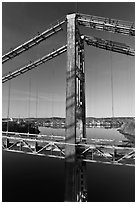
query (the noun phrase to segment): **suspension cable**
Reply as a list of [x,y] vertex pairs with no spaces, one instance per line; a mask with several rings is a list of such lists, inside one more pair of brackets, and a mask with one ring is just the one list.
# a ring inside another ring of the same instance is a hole
[[[37,113],[38,105],[38,80],[36,80],[36,121],[37,119],[37,115],[38,111]],[[38,58],[39,48],[37,45],[36,54],[36,58]],[[37,70],[36,71],[37,73]]]
[[29,129],[30,124],[30,120],[29,122],[30,118],[30,106],[31,92],[31,76],[29,76],[29,91],[28,104],[28,133],[29,135],[30,127]]
[[[110,64],[111,78],[111,94],[112,108],[111,106],[112,110],[112,118],[114,118],[114,95],[113,82],[113,73],[112,60],[112,53],[110,50]],[[110,32],[110,40],[112,43],[112,35]]]
[[87,45],[93,46],[98,48],[108,50],[110,51],[119,53],[128,55],[133,56],[135,56],[135,52],[134,49],[130,48],[131,47],[125,44],[126,43],[121,43],[110,40],[105,40],[97,37],[82,35],[81,38],[82,38],[86,41]]
[[[127,22],[114,19],[112,19],[101,17],[82,14],[77,14],[77,19],[80,25],[83,25],[89,27],[94,28],[105,31],[112,32],[129,35],[131,36],[135,36],[135,31],[134,24],[131,22]],[[43,32],[44,33],[39,34],[30,40],[23,44],[17,47],[11,51],[7,53],[2,56],[2,63],[4,63],[9,60],[17,56],[23,52],[38,44],[52,35],[56,33],[61,30],[62,30],[62,26],[66,21],[66,17],[63,17],[60,21],[60,18],[55,25]],[[77,10],[79,9],[77,8],[76,8]]]
[[36,87],[36,120],[38,116],[38,114],[37,116],[38,110],[38,84]]
[[[54,88],[52,85],[52,133],[51,133],[53,137],[54,133]],[[52,65],[52,84],[54,84],[54,68]]]
[[78,13],[77,18],[79,25],[86,26],[84,27],[89,27],[93,29],[104,31],[116,33],[132,36],[135,36],[135,30],[134,23],[132,22],[124,21],[122,20],[112,19],[104,17],[95,16],[83,14],[79,14]]
[[[7,117],[7,133],[9,129],[9,118],[10,104],[10,98],[11,86],[11,82],[9,80],[8,87],[8,104]],[[10,75],[10,72],[9,73]]]
[[50,53],[35,61],[19,69],[14,71],[9,74],[4,75],[2,78],[2,83],[5,83],[7,81],[19,76],[19,75],[23,74],[28,71],[33,69],[46,62],[62,54],[67,51],[67,46],[65,45],[56,50]]
[[65,22],[66,20],[63,16],[63,18],[58,20],[54,26],[51,25],[51,27],[40,34],[39,34],[33,38],[19,46],[12,50],[2,56],[2,63],[4,63],[9,60],[15,57],[28,50],[34,46],[38,45],[41,42],[45,40],[51,36],[62,30],[62,26]]
[[[127,100],[129,108],[129,116],[132,116],[132,98],[133,100],[132,96],[133,98],[132,91],[133,91],[132,86],[132,80],[131,75],[132,77],[132,71],[128,69],[127,74],[127,81],[126,79],[127,83],[127,87],[128,85],[127,90],[128,90],[127,93]],[[129,63],[129,58],[127,58],[128,67],[129,67],[133,66]]]
[[[131,116],[133,116],[134,112],[133,106],[134,107],[133,105],[135,103],[133,102],[134,100],[133,101],[134,97],[134,91],[133,93],[134,87],[134,83],[133,85],[134,81],[133,79],[132,81],[132,77],[133,75],[134,77],[133,72],[129,71],[129,79],[130,77],[129,81],[130,79],[131,89],[132,91],[130,93],[131,103],[130,101],[131,105]],[[130,64],[129,62],[128,64]],[[132,65],[133,67],[133,64]]]
[[110,55],[111,62],[111,66],[110,64],[111,68],[111,86],[112,100],[112,118],[114,118],[114,95],[113,82],[113,74],[112,61],[112,52]]

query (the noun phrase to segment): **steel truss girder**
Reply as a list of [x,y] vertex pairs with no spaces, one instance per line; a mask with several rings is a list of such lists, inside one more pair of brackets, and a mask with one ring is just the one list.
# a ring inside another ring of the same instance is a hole
[[[80,143],[76,144],[71,144],[60,141],[56,141],[56,136],[54,140],[54,141],[43,139],[35,138],[33,139],[28,137],[24,138],[15,136],[5,136],[7,135],[3,136],[3,150],[17,152],[22,152],[28,154],[32,154],[40,156],[45,156],[61,158],[65,158],[65,147],[66,145],[75,146],[77,150],[78,151],[79,151],[80,158],[84,161],[91,162],[96,162],[109,164],[120,165],[125,165],[134,166],[133,162],[135,157],[135,148],[133,147],[120,147],[116,145],[106,144],[102,144],[94,143],[89,145],[89,144]],[[30,150],[29,152],[24,150],[23,147],[24,147]],[[15,149],[16,146],[19,145],[19,150]],[[8,139],[8,146],[6,145],[5,144]],[[61,155],[57,155],[56,153],[57,152]],[[37,144],[38,146],[40,148],[37,148]],[[47,152],[42,152],[45,151]],[[48,150],[48,155],[47,153]]]
[[[111,145],[106,145],[92,144],[90,145],[85,145],[85,149],[81,152],[81,155],[83,155],[83,159],[86,159],[86,161],[91,153],[90,159],[89,160],[93,161],[102,162],[100,159],[104,158],[108,161],[103,161],[105,162],[117,165],[130,165],[134,166],[134,163],[130,164],[130,162],[124,160],[129,159],[132,163],[135,156],[135,149],[134,147],[128,148],[130,147],[122,147]],[[99,156],[98,161],[97,161],[96,156]],[[131,160],[132,158],[132,162]]]
[[99,38],[91,36],[81,36],[85,41],[87,44],[88,45],[89,45],[99,48],[107,50],[114,52],[115,52],[128,55],[133,56],[135,56],[135,51],[128,46],[126,44],[112,41],[106,40]]
[[81,25],[87,27],[93,28],[98,30],[111,32],[116,33],[132,36],[135,36],[135,28],[133,23],[131,22],[119,20],[113,19],[102,17],[95,16],[83,14],[77,14],[77,20],[80,26]]
[[[51,156],[51,154],[47,155],[43,153],[28,152],[24,151],[26,152],[20,150],[8,149],[4,147],[3,146],[3,150],[6,151],[10,152],[19,153],[27,154],[35,156],[42,156],[52,158],[65,159],[65,158],[64,156],[56,155],[52,154]],[[92,159],[93,160],[84,158],[81,160],[89,163],[96,163],[107,164],[111,165],[124,166],[128,166],[133,167],[136,165],[134,164],[122,163],[118,162],[114,162],[110,161],[112,162],[106,161],[99,161]]]
[[43,153],[41,153],[29,152],[18,150],[13,150],[15,149],[10,150],[10,149],[3,148],[4,151],[17,153],[21,153],[35,156],[42,156],[52,158],[64,159],[64,156],[57,155],[51,154],[47,155]]
[[[4,138],[8,137],[11,138],[13,137],[14,139],[19,138],[25,139],[29,141],[36,139],[36,140],[44,142],[45,140],[48,141],[61,142],[63,145],[65,141],[65,137],[60,135],[41,135],[43,134],[37,135],[39,134],[24,133],[12,132],[2,131],[2,137]],[[123,147],[128,148],[128,147],[130,148],[134,147],[134,144],[130,143],[130,141],[125,141],[113,139],[107,139],[87,138],[82,138],[82,145],[83,143],[86,147],[90,147],[90,144],[95,145],[103,145],[103,146],[111,148],[113,146],[111,145],[117,146],[118,149],[125,148]],[[77,145],[80,138],[81,137],[76,137]],[[125,142],[126,142],[131,146],[126,146]],[[124,141],[124,145],[123,143]]]
[[37,61],[32,62],[29,64],[17,70],[2,77],[2,83],[8,82],[7,81],[12,79],[20,75],[25,73],[26,72],[31,70],[48,61],[64,53],[65,51],[66,53],[67,48],[66,44],[65,46],[63,46],[60,48],[46,55],[40,59],[36,60]]
[[[12,150],[16,151],[16,149],[13,149],[19,145],[19,147],[20,151],[24,151],[23,148],[24,147],[30,150],[32,153],[40,155],[43,150],[48,151],[50,150],[50,155],[55,153],[52,152],[54,151],[57,152],[57,150],[60,154],[60,156],[65,155],[64,150],[65,149],[59,146],[65,146],[65,143],[53,141],[47,140],[43,140],[35,139],[25,138],[10,136],[3,136],[3,139],[7,140],[5,141],[6,143],[8,139],[8,145],[5,145],[3,141],[3,149],[8,151],[9,150],[13,151]],[[32,144],[33,142],[33,146]],[[26,153],[28,153],[27,151]]]
[[17,56],[33,47],[37,45],[41,42],[45,40],[55,34],[62,30],[62,26],[65,22],[66,21],[64,17],[63,19],[59,21],[58,20],[56,24],[47,29],[43,32],[40,34],[39,34],[33,38],[19,46],[7,53],[2,56],[2,63],[4,63],[9,60]]
[[10,136],[11,137],[12,136],[16,138],[17,137],[25,138],[26,140],[26,138],[29,139],[39,139],[39,140],[43,138],[46,138],[46,140],[52,140],[50,141],[55,140],[65,140],[65,137],[63,136],[56,135],[58,136],[54,135],[44,135],[40,134],[42,135],[27,133],[23,133],[19,132],[21,133],[17,132],[12,132],[2,131],[3,138],[5,136]]

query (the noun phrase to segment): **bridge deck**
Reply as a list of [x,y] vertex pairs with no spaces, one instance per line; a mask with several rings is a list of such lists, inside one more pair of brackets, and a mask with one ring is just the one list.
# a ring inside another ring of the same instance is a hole
[[40,156],[54,157],[56,158],[65,159],[65,146],[68,145],[75,146],[77,154],[77,158],[83,160],[87,162],[96,162],[109,164],[120,165],[125,165],[134,166],[135,164],[135,148],[133,144],[128,143],[128,141],[121,141],[102,139],[88,139],[84,138],[80,143],[80,138],[77,138],[77,143],[75,144],[70,144],[65,142],[65,136],[41,135],[23,133],[7,132],[2,132],[2,140],[3,150],[7,151],[23,153],[35,155]]

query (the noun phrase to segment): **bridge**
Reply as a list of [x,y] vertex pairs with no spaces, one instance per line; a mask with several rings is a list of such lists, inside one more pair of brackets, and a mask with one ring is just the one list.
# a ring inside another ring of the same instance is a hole
[[[7,74],[2,77],[2,83],[12,80],[25,73],[36,68],[42,64],[47,62],[67,51],[66,85],[66,111],[65,132],[65,136],[45,135],[32,134],[28,133],[9,132],[7,122],[7,131],[2,131],[2,147],[4,151],[9,151],[18,153],[32,154],[38,156],[42,156],[53,157],[61,159],[65,159],[66,167],[66,184],[65,197],[66,201],[87,201],[87,192],[86,169],[86,162],[96,162],[114,165],[123,165],[134,166],[135,160],[135,145],[129,141],[124,141],[101,139],[88,139],[86,136],[86,118],[85,95],[85,67],[84,44],[91,46],[97,47],[97,48],[131,56],[135,56],[135,51],[127,45],[123,43],[106,40],[93,36],[88,36],[80,33],[80,27],[83,26],[92,29],[123,35],[127,35],[131,37],[135,37],[135,30],[133,22],[127,22],[119,20],[88,15],[77,13],[73,14],[70,14],[64,17],[51,27],[45,31],[7,53],[2,56],[2,62],[3,64],[44,41],[62,30],[62,25],[66,24],[67,34],[67,41],[64,45],[39,59],[28,64]],[[80,132],[78,136],[76,136],[77,130],[77,121],[79,121],[80,127]]]

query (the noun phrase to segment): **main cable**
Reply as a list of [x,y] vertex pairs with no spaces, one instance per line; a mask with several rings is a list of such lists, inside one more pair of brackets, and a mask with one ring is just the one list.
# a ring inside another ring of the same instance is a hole
[[8,61],[9,60],[10,60],[24,52],[37,45],[51,36],[62,30],[62,26],[66,21],[65,17],[62,17],[64,18],[58,20],[54,26],[50,25],[52,26],[43,32],[34,37],[28,41],[19,46],[14,49],[13,49],[7,53],[2,56],[2,63],[4,63]]
[[19,76],[19,75],[23,74],[28,71],[34,69],[40,65],[43,64],[48,61],[62,54],[67,51],[67,45],[65,45],[61,47],[56,50],[55,50],[52,52],[33,62],[32,62],[25,66],[20,68],[20,69],[13,71],[9,74],[5,74],[2,78],[2,83],[8,82],[7,81]]

